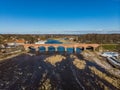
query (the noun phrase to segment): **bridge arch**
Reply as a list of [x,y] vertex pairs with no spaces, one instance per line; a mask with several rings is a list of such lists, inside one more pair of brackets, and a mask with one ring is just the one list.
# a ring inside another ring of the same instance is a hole
[[33,46],[29,46],[28,49],[37,49]]
[[75,47],[83,51],[84,49],[84,47],[79,47],[81,46],[77,47]]
[[76,47],[75,49],[75,53],[77,53],[77,54],[82,52],[83,50],[84,52],[84,47]]
[[57,52],[61,52],[59,53],[64,52],[65,52],[65,47],[63,46],[58,46],[57,48]]
[[42,46],[39,46],[38,49],[39,52],[46,52],[46,47]]
[[88,46],[87,45],[86,50],[94,51],[95,48],[92,46]]
[[67,53],[74,53],[74,47],[67,47],[66,50]]
[[34,53],[36,52],[36,48],[33,46],[29,46],[28,48],[29,52]]
[[57,49],[53,46],[48,46],[48,52],[55,52],[56,50]]

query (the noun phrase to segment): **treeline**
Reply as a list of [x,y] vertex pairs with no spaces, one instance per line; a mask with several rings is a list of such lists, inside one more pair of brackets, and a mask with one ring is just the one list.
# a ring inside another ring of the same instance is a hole
[[55,35],[50,34],[50,35],[48,34],[44,35],[40,35],[36,34],[38,35],[32,34],[22,34],[24,35],[20,34],[16,35],[18,34],[0,34],[0,43],[4,43],[4,41],[7,41],[17,39],[24,39],[30,43],[34,43],[35,42],[39,40],[37,39],[44,40],[45,40],[49,38],[62,38],[69,37],[68,40],[70,37],[74,37],[77,42],[84,43],[96,43],[101,44],[99,43],[106,44],[120,44],[120,34],[88,34],[74,35],[61,35],[63,34],[58,35],[57,33],[57,35],[53,34]]
[[27,34],[22,34],[24,35],[20,34],[16,35],[18,34],[1,34],[0,37],[0,44],[5,43],[7,41],[13,41],[17,39],[23,39],[28,42],[30,43],[34,43],[35,42],[39,40],[37,39],[44,40],[45,40],[49,38],[51,36],[47,35],[41,35]]
[[120,42],[120,34],[84,34],[86,35],[82,35],[78,36],[78,41],[82,42],[83,43],[98,43],[101,44],[99,43],[106,44],[119,44]]

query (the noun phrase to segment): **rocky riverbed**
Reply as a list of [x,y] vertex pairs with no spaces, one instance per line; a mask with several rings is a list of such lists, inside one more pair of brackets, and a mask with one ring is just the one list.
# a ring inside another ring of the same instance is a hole
[[[87,54],[75,55],[59,55],[61,54],[53,55],[46,55],[44,54],[31,56],[27,54],[23,54],[10,59],[5,60],[0,62],[0,90],[119,90],[120,88],[120,78],[115,75],[114,75],[109,72],[108,72],[106,67],[102,67],[104,66],[104,62],[102,65],[100,63],[96,63],[95,60],[92,60],[92,55],[90,59],[88,54],[87,56],[88,52]],[[98,61],[100,60],[99,57],[97,57]],[[119,72],[119,71],[120,70],[116,71]]]

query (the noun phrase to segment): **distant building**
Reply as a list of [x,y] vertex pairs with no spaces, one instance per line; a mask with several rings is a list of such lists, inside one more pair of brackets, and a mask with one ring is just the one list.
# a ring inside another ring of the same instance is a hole
[[73,41],[75,39],[73,38],[69,38],[70,41]]
[[17,39],[15,42],[16,45],[21,45],[25,44],[25,40],[23,39]]
[[7,41],[6,40],[7,46],[15,46],[15,41],[11,40]]
[[11,40],[7,41],[7,45],[10,46],[14,46],[21,45],[25,44],[25,40],[23,39],[16,39],[18,40],[13,40],[15,41]]
[[46,41],[37,41],[39,42],[35,42],[35,44],[45,44]]

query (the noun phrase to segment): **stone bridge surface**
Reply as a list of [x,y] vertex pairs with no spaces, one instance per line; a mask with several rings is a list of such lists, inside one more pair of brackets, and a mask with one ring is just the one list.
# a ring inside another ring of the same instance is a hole
[[65,48],[65,49],[68,48],[75,48],[73,49],[79,48],[83,48],[85,50],[90,47],[94,49],[92,50],[94,50],[101,45],[98,44],[25,44],[23,45],[26,50],[28,50],[29,47],[33,47],[37,49],[40,47],[45,47],[47,50],[49,46],[50,48],[51,46],[55,48],[57,48],[61,46]]

